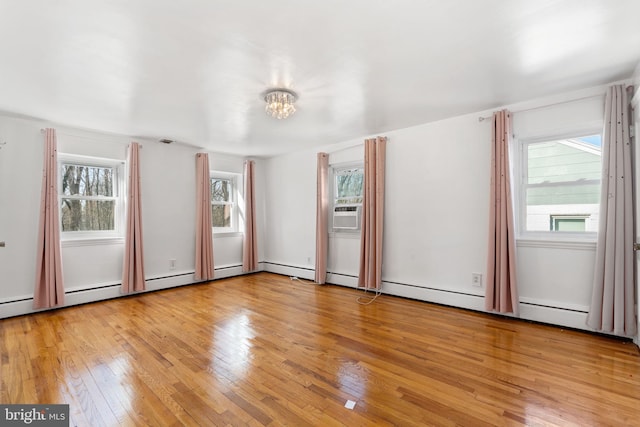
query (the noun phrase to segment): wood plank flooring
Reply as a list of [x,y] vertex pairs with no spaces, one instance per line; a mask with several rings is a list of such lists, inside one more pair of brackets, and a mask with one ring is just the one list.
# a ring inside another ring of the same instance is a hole
[[[72,426],[286,425],[297,426],[428,425],[498,426],[502,425],[615,426],[640,425],[640,353],[634,343],[383,295],[370,305],[359,305],[355,300],[363,292],[334,286],[315,286],[268,273],[251,275],[30,315],[0,320],[0,403],[69,403]],[[348,399],[357,402],[353,411],[344,407]]]

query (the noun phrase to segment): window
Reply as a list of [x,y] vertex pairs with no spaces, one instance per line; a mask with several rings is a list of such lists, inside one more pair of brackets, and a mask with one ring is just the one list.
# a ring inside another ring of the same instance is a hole
[[520,143],[522,164],[519,198],[520,213],[519,217],[521,234],[531,233],[552,235],[562,233],[578,233],[582,235],[597,232],[600,196],[601,168],[601,138],[599,134],[561,138],[547,138],[542,140],[524,141]]
[[550,226],[552,231],[569,231],[573,232],[577,231],[581,232],[586,231],[586,221],[589,217],[589,215],[570,216],[571,215],[551,215],[551,221]]
[[212,172],[211,183],[212,225],[215,233],[228,232],[234,232],[238,231],[238,223],[237,194],[236,196],[238,178],[236,174],[223,173],[219,172]]
[[364,170],[362,166],[354,166],[350,167],[335,168],[333,175],[333,196],[332,229],[335,231],[355,231],[360,229],[361,211],[363,196]]
[[355,168],[350,168],[336,169],[334,174],[335,178],[335,185],[334,192],[335,196],[334,205],[361,205],[363,200],[363,191],[364,171],[362,167],[357,167]]
[[65,155],[61,154],[59,158],[59,196],[61,232],[64,239],[99,237],[112,237],[121,235],[121,227],[123,211],[122,192],[122,162],[114,160]]

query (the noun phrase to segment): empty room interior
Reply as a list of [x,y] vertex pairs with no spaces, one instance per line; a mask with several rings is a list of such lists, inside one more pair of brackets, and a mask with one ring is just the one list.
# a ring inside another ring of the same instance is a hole
[[57,415],[72,426],[283,425],[600,426],[640,425],[640,368],[637,254],[640,185],[636,137],[640,116],[640,2],[632,0],[269,1],[0,1],[0,425],[45,425],[40,417]]

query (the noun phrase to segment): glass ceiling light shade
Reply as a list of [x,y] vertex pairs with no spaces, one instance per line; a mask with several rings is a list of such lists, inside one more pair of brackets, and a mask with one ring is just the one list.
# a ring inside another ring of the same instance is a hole
[[266,92],[264,99],[266,103],[265,112],[271,117],[279,119],[285,119],[291,115],[296,111],[294,104],[297,99],[297,95],[292,91],[285,89],[273,89]]

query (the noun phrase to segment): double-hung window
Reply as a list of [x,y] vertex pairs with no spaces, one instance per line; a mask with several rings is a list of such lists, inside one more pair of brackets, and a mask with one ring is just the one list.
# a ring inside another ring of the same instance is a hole
[[237,174],[218,172],[213,171],[211,175],[210,183],[211,193],[212,224],[214,233],[234,232],[238,231],[238,219],[237,196],[238,178]]
[[345,167],[337,167],[333,169],[333,198],[332,227],[333,231],[356,231],[360,229],[361,215],[361,210],[363,199],[364,171],[362,165],[356,165]]
[[67,155],[61,154],[59,158],[59,204],[62,239],[120,237],[122,233],[123,199],[123,177],[122,162],[116,160]]
[[593,237],[597,231],[599,210],[602,161],[601,160],[601,135],[596,133],[590,134],[580,133],[575,135],[519,141],[521,160],[519,200],[520,236],[575,237]]

